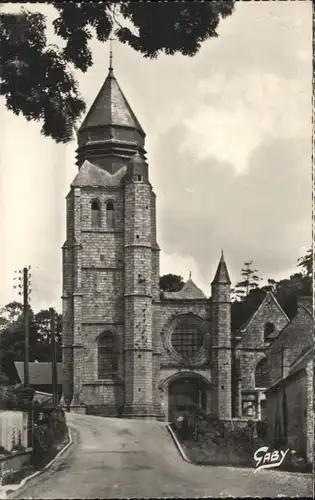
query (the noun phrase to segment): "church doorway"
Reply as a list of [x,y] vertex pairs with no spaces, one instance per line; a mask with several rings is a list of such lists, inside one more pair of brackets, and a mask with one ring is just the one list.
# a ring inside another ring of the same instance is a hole
[[185,375],[170,382],[168,388],[168,404],[169,422],[175,422],[179,416],[185,417],[194,420],[197,410],[207,411],[207,394],[209,394],[209,386],[204,379],[196,375],[185,374]]

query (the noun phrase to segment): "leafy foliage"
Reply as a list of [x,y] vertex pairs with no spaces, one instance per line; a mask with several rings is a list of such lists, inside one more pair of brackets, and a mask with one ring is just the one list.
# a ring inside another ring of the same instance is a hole
[[[24,321],[23,306],[18,302],[13,302],[6,305],[1,311],[2,327],[0,340],[1,352],[0,358],[5,364],[14,361],[24,361]],[[29,361],[50,361],[52,357],[51,337],[49,323],[49,310],[41,310],[35,315],[31,309],[29,311]],[[56,319],[56,332],[55,336],[57,361],[61,361],[61,315],[55,311]]]
[[234,291],[237,297],[244,296],[248,296],[249,292],[254,289],[256,289],[260,286],[258,284],[261,279],[257,274],[258,270],[252,268],[253,261],[244,262],[244,266],[241,270],[241,277],[242,277],[241,281],[236,284]]
[[[45,408],[38,408],[38,412],[34,412],[34,421],[36,422],[34,426],[34,436],[33,440],[34,444],[32,456],[32,462],[35,467],[42,468],[54,458],[59,450],[57,445],[64,442],[68,435],[68,431],[64,411],[60,408],[53,410]],[[38,418],[40,414],[42,418]]]
[[168,292],[176,292],[181,290],[184,285],[184,281],[182,276],[178,275],[171,274],[167,274],[160,277],[159,285],[161,290]]
[[28,120],[42,121],[43,125],[41,131],[43,135],[52,137],[56,142],[68,142],[72,136],[73,125],[85,109],[85,105],[79,94],[76,82],[71,72],[68,62],[63,55],[61,49],[47,44],[45,17],[39,13],[34,14],[23,10],[20,15],[0,14],[0,42],[1,46],[0,59],[0,95],[5,96],[7,108],[19,116],[20,112]]
[[85,109],[85,104],[78,90],[78,86],[73,74],[74,67],[84,73],[94,63],[89,43],[94,33],[99,41],[106,42],[112,34],[122,43],[127,44],[145,57],[154,58],[160,53],[173,54],[178,52],[187,56],[194,56],[205,40],[218,36],[217,31],[220,19],[232,14],[234,7],[234,0],[213,0],[209,2],[82,2],[51,2],[58,14],[53,23],[55,34],[62,38],[65,43],[64,47],[49,45],[47,41],[47,20],[42,13],[31,13],[23,8],[19,14],[0,13],[0,94],[5,97],[7,108],[18,115],[22,114],[28,120],[42,121],[42,135],[50,137],[58,143],[71,141],[77,121]]
[[297,305],[299,297],[304,296],[312,296],[313,255],[310,248],[304,257],[298,259],[297,264],[302,268],[302,272],[293,274],[288,278],[277,281],[269,278],[266,285],[261,287],[256,286],[251,289],[248,294],[243,295],[240,301],[236,300],[232,302],[232,330],[235,331],[243,325],[252,315],[259,306],[268,291],[272,291],[284,311],[291,320],[297,312]]

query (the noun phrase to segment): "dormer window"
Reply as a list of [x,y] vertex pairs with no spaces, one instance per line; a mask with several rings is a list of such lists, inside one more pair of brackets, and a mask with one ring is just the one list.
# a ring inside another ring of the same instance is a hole
[[114,227],[114,205],[112,201],[108,201],[106,204],[106,213],[107,229],[113,229]]
[[91,225],[94,227],[100,227],[101,225],[101,206],[99,200],[92,200],[91,205]]
[[140,175],[135,176],[137,177],[137,181],[142,181],[142,176]]

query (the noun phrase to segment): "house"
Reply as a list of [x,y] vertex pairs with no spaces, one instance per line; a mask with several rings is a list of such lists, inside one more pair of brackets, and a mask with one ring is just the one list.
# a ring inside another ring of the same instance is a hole
[[311,298],[302,298],[299,302],[296,315],[280,333],[270,346],[266,356],[266,360],[268,376],[268,387],[265,392],[266,398],[266,417],[268,425],[268,432],[269,442],[273,442],[277,446],[286,446],[294,450],[308,461],[313,463],[314,427],[314,323],[312,312]]
[[267,292],[260,305],[253,314],[238,330],[233,338],[233,384],[232,388],[233,404],[233,416],[238,417],[245,417],[257,419],[263,418],[264,407],[265,391],[268,385],[266,367],[265,363],[267,350],[273,341],[290,321],[288,317],[283,310],[272,292]]
[[[52,378],[52,364],[48,362],[29,362],[29,385],[37,391],[40,392],[51,394],[53,393]],[[24,362],[13,362],[18,376],[19,383],[24,384]],[[58,394],[60,398],[62,389],[62,363],[57,363],[57,372]]]

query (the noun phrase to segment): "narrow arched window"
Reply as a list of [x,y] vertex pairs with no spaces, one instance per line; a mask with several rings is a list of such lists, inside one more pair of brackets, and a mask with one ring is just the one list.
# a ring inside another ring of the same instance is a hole
[[267,322],[264,327],[264,339],[266,340],[274,333],[275,329],[275,325],[273,323],[269,322]]
[[101,379],[105,378],[117,372],[117,356],[115,351],[114,338],[113,334],[110,332],[105,332],[101,334],[98,340],[98,378]]
[[114,205],[112,201],[108,201],[106,204],[106,215],[107,225],[107,229],[113,229],[114,227]]
[[91,225],[94,227],[100,227],[101,223],[101,209],[100,202],[97,200],[93,200],[91,203]]
[[258,388],[264,388],[268,387],[268,373],[267,360],[268,359],[264,358],[257,363],[255,371],[255,387]]

